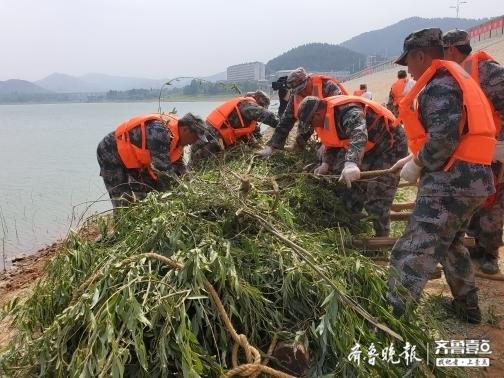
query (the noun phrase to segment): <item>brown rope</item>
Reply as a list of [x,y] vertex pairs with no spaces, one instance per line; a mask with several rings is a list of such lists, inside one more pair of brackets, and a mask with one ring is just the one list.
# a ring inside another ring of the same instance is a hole
[[[269,374],[272,378],[296,378],[290,375],[266,366],[267,360],[261,363],[261,356],[259,350],[253,346],[249,344],[247,337],[245,335],[237,333],[216,291],[209,281],[205,280],[204,285],[212,300],[222,322],[234,342],[232,350],[232,362],[233,368],[221,376],[221,378],[229,378],[235,376],[255,378],[261,373]],[[179,270],[183,268],[183,264],[161,255],[150,252],[129,257],[121,262],[119,266],[124,266],[143,258],[149,258],[160,262],[174,269]],[[76,291],[72,299],[71,304],[78,299],[81,295],[99,276],[103,274],[103,270],[100,270],[84,282]],[[247,362],[246,364],[239,364],[238,359],[238,354],[240,346],[244,350]],[[268,351],[268,360],[276,343],[276,336],[272,342]]]

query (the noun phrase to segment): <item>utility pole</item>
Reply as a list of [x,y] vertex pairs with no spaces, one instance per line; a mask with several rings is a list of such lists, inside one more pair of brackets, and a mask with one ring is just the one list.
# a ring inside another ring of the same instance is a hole
[[461,4],[465,4],[469,2],[465,1],[463,1],[457,0],[456,5],[457,6],[450,6],[451,9],[456,9],[456,17],[458,20],[459,16],[460,6]]

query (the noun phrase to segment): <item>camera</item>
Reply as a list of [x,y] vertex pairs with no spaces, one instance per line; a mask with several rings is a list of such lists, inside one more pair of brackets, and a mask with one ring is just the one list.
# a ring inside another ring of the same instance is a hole
[[287,90],[287,76],[281,76],[283,77],[279,77],[277,81],[273,81],[272,84],[272,88],[274,91],[283,90]]

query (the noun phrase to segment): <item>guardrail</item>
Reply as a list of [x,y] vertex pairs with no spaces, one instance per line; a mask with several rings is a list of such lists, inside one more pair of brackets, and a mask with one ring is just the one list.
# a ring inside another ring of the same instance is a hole
[[485,23],[478,25],[467,30],[469,34],[471,39],[471,43],[476,43],[488,39],[500,36],[504,34],[504,16],[500,16]]
[[364,76],[385,70],[386,70],[393,67],[398,65],[394,63],[397,58],[398,57],[394,57],[389,60],[385,62],[380,63],[376,65],[368,67],[349,76],[344,80],[344,82]]

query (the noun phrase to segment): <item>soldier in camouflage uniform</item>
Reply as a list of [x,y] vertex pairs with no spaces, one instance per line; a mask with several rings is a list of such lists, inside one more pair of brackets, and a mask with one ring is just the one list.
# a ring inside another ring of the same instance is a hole
[[[283,149],[288,136],[294,125],[298,117],[294,112],[294,96],[297,95],[304,97],[312,95],[312,80],[303,67],[299,67],[290,74],[287,79],[287,86],[290,91],[290,97],[279,124],[270,140],[267,143],[267,147],[257,152],[257,156],[268,157],[273,153],[273,149]],[[334,80],[324,79],[322,82],[322,98],[343,94],[340,87]]]
[[[369,107],[364,115],[363,104],[354,102],[334,107],[334,119],[339,140],[349,140],[348,148],[323,147],[322,164],[315,170],[316,174],[341,174],[341,181],[346,181],[348,188],[341,187],[341,197],[346,207],[350,211],[360,213],[364,208],[369,215],[373,216],[373,224],[376,236],[388,236],[390,229],[390,210],[399,182],[399,173],[381,176],[366,182],[350,183],[360,177],[360,170],[380,170],[389,168],[408,154],[406,139],[402,126],[396,127],[386,126],[384,118],[378,115]],[[296,139],[296,145],[303,146],[313,133],[317,122],[324,120],[327,107],[326,101],[313,96],[308,96],[302,102],[299,109],[298,135]],[[374,147],[365,153],[365,148],[368,141],[375,143]],[[320,143],[325,144],[323,138]],[[341,98],[348,96],[337,96]]]
[[[387,296],[397,317],[404,312],[407,301],[416,304],[430,275],[434,272],[438,262],[443,265],[446,278],[454,298],[452,305],[458,316],[471,323],[479,323],[481,319],[474,273],[468,250],[463,245],[464,227],[473,213],[494,190],[491,168],[487,165],[458,160],[447,171],[443,170],[460,142],[460,123],[465,116],[463,109],[463,93],[458,83],[447,69],[440,67],[418,96],[418,114],[420,122],[428,137],[416,155],[412,154],[398,162],[393,168],[401,169],[401,177],[410,182],[415,182],[420,179],[415,207],[403,234],[396,243],[391,253],[389,288]],[[395,63],[407,66],[414,79],[418,80],[435,59],[442,59],[443,53],[440,28],[429,28],[412,33],[405,40],[403,53]],[[492,129],[492,125],[485,125],[488,131]],[[400,291],[400,287],[406,288],[406,293]]]
[[[470,248],[471,257],[481,258],[480,265],[481,271],[488,274],[494,274],[499,271],[498,260],[498,249],[503,245],[502,240],[504,213],[504,206],[502,192],[503,187],[502,176],[503,164],[499,162],[493,162],[492,168],[495,178],[501,178],[500,182],[495,182],[497,191],[474,215],[469,225],[469,232],[476,238],[476,246]],[[476,68],[479,72],[479,80],[481,88],[493,106],[500,119],[499,124],[504,117],[504,68],[496,62],[491,60],[481,60]],[[468,33],[463,30],[453,30],[446,33],[443,37],[445,59],[455,61],[470,70],[469,64],[462,64],[470,59],[472,50]],[[496,125],[500,131],[497,140],[504,141],[504,129]]]
[[[164,122],[152,120],[146,122],[146,144],[150,153],[152,162],[150,167],[158,176],[156,180],[149,174],[148,169],[128,169],[123,162],[118,151],[115,131],[111,132],[102,139],[97,148],[97,157],[100,168],[100,172],[114,208],[128,205],[131,200],[144,198],[149,191],[153,190],[164,191],[173,183],[173,177],[182,175],[185,171],[185,165],[182,158],[174,162],[170,162],[169,153],[172,136]],[[184,146],[192,143],[199,138],[206,140],[204,132],[204,123],[202,119],[189,113],[179,119],[179,145]],[[142,143],[141,127],[139,126],[134,128],[129,132],[130,140],[134,145],[140,147]]]
[[[278,125],[279,120],[276,114],[268,110],[270,102],[270,98],[265,92],[258,90],[258,91],[246,93],[244,97],[252,97],[257,102],[249,101],[243,101],[237,106],[245,126],[254,120],[258,123],[262,123],[274,128]],[[224,142],[217,129],[209,124],[207,119],[206,127],[209,138],[208,144],[199,140],[191,146],[191,165],[209,157],[223,150],[227,147]],[[258,125],[252,135],[247,135],[239,138],[236,142],[244,142],[253,145],[259,141],[262,137],[260,129]],[[241,127],[240,119],[236,111],[233,111],[228,118],[229,123],[233,128],[237,129]]]

